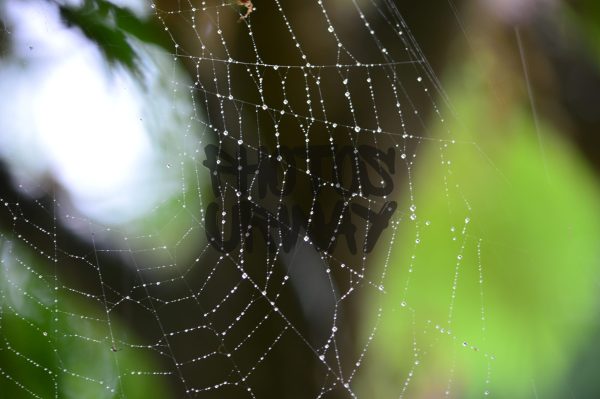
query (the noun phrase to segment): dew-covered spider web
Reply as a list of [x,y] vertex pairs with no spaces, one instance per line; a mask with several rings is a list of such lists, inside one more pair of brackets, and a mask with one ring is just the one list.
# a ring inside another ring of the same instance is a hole
[[[304,398],[375,397],[368,381],[381,368],[375,343],[382,339],[403,366],[385,378],[395,389],[394,397],[410,398],[416,381],[427,379],[448,397],[455,397],[453,361],[440,365],[437,375],[419,373],[438,345],[449,345],[455,357],[474,357],[483,385],[493,378],[493,354],[479,348],[485,341],[485,262],[480,258],[481,243],[470,229],[471,206],[454,175],[449,148],[474,144],[457,141],[446,120],[455,118],[451,103],[403,16],[402,4],[391,0],[293,0],[215,1],[168,0],[151,2],[144,10],[166,37],[166,63],[153,73],[160,83],[145,85],[144,100],[155,108],[138,110],[140,123],[165,125],[169,135],[156,139],[165,150],[159,161],[160,184],[151,177],[135,190],[157,200],[126,223],[105,221],[81,208],[58,181],[22,185],[20,173],[12,173],[13,188],[1,193],[0,351],[15,366],[0,369],[0,385],[26,398],[93,397]],[[428,275],[427,265],[414,269],[422,247],[435,239],[426,230],[443,221],[419,212],[428,192],[415,193],[418,175],[431,171],[441,177],[429,183],[443,188],[448,213],[456,222],[443,227],[448,245],[454,245],[456,255],[443,266],[446,273],[429,275],[447,306],[443,318],[410,302],[415,286],[413,274]],[[478,257],[476,308],[480,322],[468,337],[455,332],[463,257]],[[378,334],[383,317],[397,317],[398,335]],[[129,132],[125,126],[109,148],[119,147]],[[167,195],[144,194],[159,186]],[[101,159],[110,167],[112,148]],[[108,179],[117,178],[122,171],[110,169]],[[133,194],[116,194],[116,203]],[[171,111],[178,115],[164,122]]]

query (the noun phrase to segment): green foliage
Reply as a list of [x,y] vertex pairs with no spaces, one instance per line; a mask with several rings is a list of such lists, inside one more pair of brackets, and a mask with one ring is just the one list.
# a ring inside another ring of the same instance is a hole
[[[147,349],[136,348],[134,337],[122,328],[113,315],[111,319],[112,332],[108,329],[107,314],[102,304],[85,294],[64,289],[53,277],[54,263],[30,255],[30,251],[6,239],[1,239],[1,245],[0,314],[0,390],[2,397],[11,398],[33,397],[90,398],[98,399],[123,397],[134,398],[167,398],[167,392],[160,377],[150,373],[160,369],[148,355]],[[124,346],[118,337],[126,337],[129,345]]]
[[591,52],[596,57],[596,62],[600,63],[600,2],[593,0],[588,0],[584,1],[580,1],[575,3],[565,10],[565,19],[571,29],[583,33],[583,37]]
[[[503,101],[483,94],[487,89],[485,70],[467,63],[458,75],[452,76],[447,86],[458,116],[457,120],[438,124],[438,137],[443,137],[448,129],[457,142],[437,146],[429,144],[418,154],[419,164],[428,166],[417,170],[414,186],[417,219],[413,222],[407,217],[401,222],[388,266],[385,294],[379,293],[365,303],[365,309],[382,308],[377,337],[367,358],[360,386],[373,397],[398,397],[400,383],[413,374],[406,398],[442,397],[447,388],[455,398],[483,397],[486,390],[498,398],[563,397],[562,387],[576,356],[591,336],[594,317],[596,312],[600,229],[600,195],[595,178],[578,153],[550,127],[543,123],[537,132],[526,94]],[[364,316],[370,320],[376,316],[372,312]]]
[[145,43],[167,48],[169,43],[168,38],[156,25],[154,20],[142,20],[127,8],[118,7],[106,0],[86,0],[81,7],[67,6],[60,6],[61,15],[67,25],[79,28],[87,38],[97,44],[104,55],[109,62],[121,64],[134,71],[138,70],[138,59],[130,41],[131,36]]

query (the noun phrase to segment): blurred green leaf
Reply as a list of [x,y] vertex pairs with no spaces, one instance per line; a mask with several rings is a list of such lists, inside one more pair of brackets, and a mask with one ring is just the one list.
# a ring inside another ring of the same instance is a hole
[[124,348],[118,340],[114,345],[109,337],[128,337],[128,342],[134,342],[135,338],[113,317],[109,326],[105,309],[88,295],[61,289],[60,285],[48,271],[53,269],[54,265],[30,254],[28,250],[9,240],[0,239],[1,263],[0,300],[0,394],[6,398],[38,397],[83,398],[167,398],[168,394],[163,381],[152,372],[160,369],[149,356],[147,352],[131,344]]
[[[364,309],[382,308],[383,312],[359,384],[368,397],[397,397],[401,392],[399,382],[410,380],[405,398],[441,397],[450,389],[452,397],[469,398],[482,397],[488,389],[491,397],[508,398],[560,398],[565,392],[561,390],[575,357],[589,340],[597,306],[600,251],[600,194],[597,183],[589,167],[571,145],[542,121],[538,136],[526,94],[502,100],[482,94],[487,90],[485,70],[467,62],[459,73],[446,81],[458,117],[450,122],[438,122],[438,138],[450,131],[457,142],[444,141],[436,145],[428,144],[418,155],[420,166],[414,180],[414,203],[418,204],[416,222],[404,217],[400,225],[389,264],[384,293],[373,294]],[[378,316],[372,312],[364,316],[371,327]],[[511,82],[519,81],[519,76],[506,79]],[[385,264],[383,254],[378,264]]]
[[588,47],[597,64],[600,69],[600,2],[593,0],[586,0],[567,5],[562,14],[572,30],[581,33],[583,41]]
[[79,28],[87,38],[96,43],[109,62],[114,63],[119,63],[134,71],[138,70],[136,53],[128,38],[133,37],[145,43],[167,48],[169,44],[168,38],[156,24],[154,20],[142,20],[128,9],[117,6],[106,0],[85,0],[82,6],[60,6],[61,15],[67,25]]

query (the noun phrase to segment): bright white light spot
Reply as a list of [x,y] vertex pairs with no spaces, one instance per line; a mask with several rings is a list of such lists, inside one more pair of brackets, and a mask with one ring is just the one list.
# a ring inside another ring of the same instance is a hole
[[[0,64],[0,92],[12,94],[0,98],[0,155],[9,161],[17,178],[35,186],[48,177],[58,182],[80,212],[87,216],[109,223],[121,223],[144,214],[171,191],[164,186],[168,176],[178,172],[164,167],[161,150],[148,131],[149,125],[159,133],[176,128],[182,116],[174,115],[173,92],[154,90],[162,85],[160,66],[148,48],[138,53],[145,78],[143,83],[123,68],[109,68],[97,46],[75,29],[64,27],[54,3],[9,1],[4,6],[15,28],[12,35],[16,58]],[[181,111],[185,113],[186,108],[184,103]]]

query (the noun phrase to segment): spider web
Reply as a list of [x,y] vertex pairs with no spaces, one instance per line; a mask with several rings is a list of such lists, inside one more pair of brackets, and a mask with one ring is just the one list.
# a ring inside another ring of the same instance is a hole
[[[452,117],[451,105],[394,1],[302,1],[256,0],[254,11],[245,18],[246,5],[228,1],[154,2],[151,11],[172,40],[172,66],[184,65],[192,76],[192,83],[171,80],[172,92],[188,92],[192,106],[184,132],[187,144],[165,165],[177,187],[175,202],[160,203],[149,215],[165,222],[133,231],[122,226],[107,226],[72,211],[69,202],[54,194],[45,200],[2,194],[3,320],[19,319],[23,328],[45,337],[56,358],[52,366],[4,332],[2,350],[53,386],[54,397],[62,397],[65,380],[76,380],[85,390],[102,385],[108,397],[127,397],[127,387],[161,379],[177,397],[366,397],[358,383],[384,311],[407,312],[413,330],[422,329],[408,300],[413,262],[421,241],[421,232],[432,222],[420,218],[414,192],[414,172],[422,148],[438,148],[448,200],[461,202],[465,215],[463,225],[451,228],[454,241],[463,243],[447,286],[450,290],[448,320],[430,320],[425,330],[452,337],[461,346],[475,348],[451,331],[462,254],[469,227],[469,204],[451,178],[451,160],[445,158],[448,146],[457,145],[450,132],[440,138],[428,132],[428,119],[445,124],[444,113]],[[390,269],[407,270],[403,297],[394,298],[396,309],[365,308],[368,296],[385,296]],[[420,362],[429,352],[416,338],[407,343],[412,365],[397,383],[397,396],[408,396]],[[26,397],[44,397],[32,377],[13,374],[10,369],[2,369],[3,383],[16,385]],[[96,353],[110,366],[95,368],[68,360],[70,346]],[[414,253],[402,255],[409,262],[398,264],[391,251],[401,234],[414,234]],[[122,359],[130,353],[153,359],[142,366],[125,365]],[[483,267],[479,259],[482,321],[486,317],[483,302]],[[29,314],[18,302],[34,302],[35,314]],[[492,376],[487,354],[481,352],[488,379]],[[70,242],[74,225],[82,242]],[[448,396],[452,382],[452,369],[446,382]],[[53,330],[40,327],[46,317]]]

